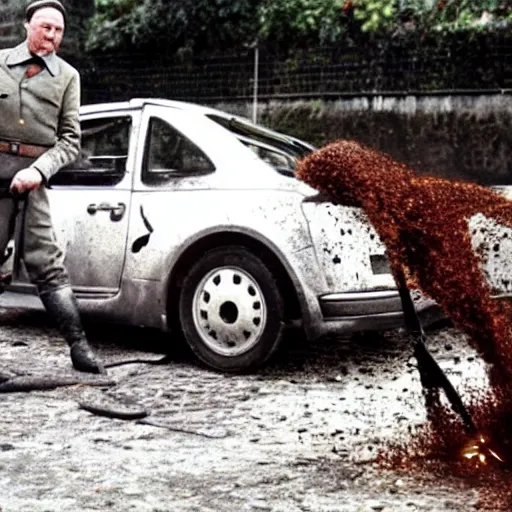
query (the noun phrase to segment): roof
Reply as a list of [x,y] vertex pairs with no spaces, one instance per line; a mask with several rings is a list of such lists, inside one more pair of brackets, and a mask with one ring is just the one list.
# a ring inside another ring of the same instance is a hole
[[128,101],[100,103],[85,105],[80,108],[80,113],[83,114],[102,111],[106,112],[110,111],[129,110],[140,109],[145,105],[155,105],[164,107],[190,111],[202,114],[214,114],[227,119],[232,118],[242,119],[245,122],[251,122],[250,120],[242,117],[227,113],[217,109],[201,105],[191,103],[160,98],[134,98]]
[[298,156],[303,156],[316,148],[306,142],[289,135],[278,132],[254,123],[249,119],[226,112],[210,107],[191,103],[160,98],[134,98],[128,101],[103,103],[82,106],[80,109],[81,114],[127,110],[126,111],[142,109],[146,105],[153,105],[196,113],[200,115],[206,116],[239,135],[243,135],[256,138],[264,142],[271,142],[279,147],[279,143],[290,144],[294,146]]

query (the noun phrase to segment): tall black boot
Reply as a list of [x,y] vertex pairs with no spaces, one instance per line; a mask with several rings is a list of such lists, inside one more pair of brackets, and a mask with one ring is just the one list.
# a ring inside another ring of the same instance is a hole
[[75,369],[79,371],[93,373],[106,373],[102,364],[94,353],[88,342],[84,331],[81,322],[76,299],[72,291],[71,287],[67,287],[41,292],[40,297],[47,311],[54,319],[57,323],[59,330],[70,347],[70,353],[72,362]]

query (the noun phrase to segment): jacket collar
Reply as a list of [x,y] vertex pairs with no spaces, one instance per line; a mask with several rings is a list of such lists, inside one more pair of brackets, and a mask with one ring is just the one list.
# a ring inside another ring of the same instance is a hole
[[[34,57],[30,52],[26,40],[23,43],[11,49],[6,59],[6,64],[10,67],[22,64],[30,60]],[[60,74],[60,65],[57,56],[55,52],[48,55],[40,57],[44,63],[44,64],[52,76],[56,76]]]

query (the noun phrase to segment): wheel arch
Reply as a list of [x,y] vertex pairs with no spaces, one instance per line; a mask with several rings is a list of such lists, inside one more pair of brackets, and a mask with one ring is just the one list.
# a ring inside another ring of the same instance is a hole
[[172,328],[178,325],[179,320],[177,316],[178,305],[183,279],[186,273],[195,262],[197,258],[211,248],[233,245],[244,247],[250,251],[264,262],[277,280],[279,289],[282,290],[285,320],[291,320],[300,318],[302,314],[303,294],[302,288],[295,274],[284,261],[284,257],[274,245],[266,240],[265,242],[249,234],[231,231],[229,232],[218,232],[208,234],[192,242],[185,248],[174,262],[167,278],[166,291],[166,309],[168,326]]

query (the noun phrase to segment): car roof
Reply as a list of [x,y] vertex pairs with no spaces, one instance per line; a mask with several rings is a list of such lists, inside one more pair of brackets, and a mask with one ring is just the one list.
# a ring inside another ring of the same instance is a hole
[[128,101],[102,103],[86,105],[79,108],[82,115],[88,114],[117,111],[142,109],[146,105],[152,105],[181,110],[206,116],[232,131],[242,135],[246,135],[258,138],[264,142],[271,141],[279,146],[280,141],[286,145],[291,143],[298,155],[302,156],[316,149],[311,144],[290,135],[281,133],[254,123],[250,119],[210,107],[186,102],[161,98],[134,98]]
[[85,114],[103,112],[140,109],[147,105],[153,105],[193,112],[204,115],[209,114],[214,114],[227,119],[236,118],[250,123],[250,120],[241,116],[230,114],[217,109],[201,105],[181,101],[158,98],[134,98],[128,101],[99,103],[80,106],[80,113]]

